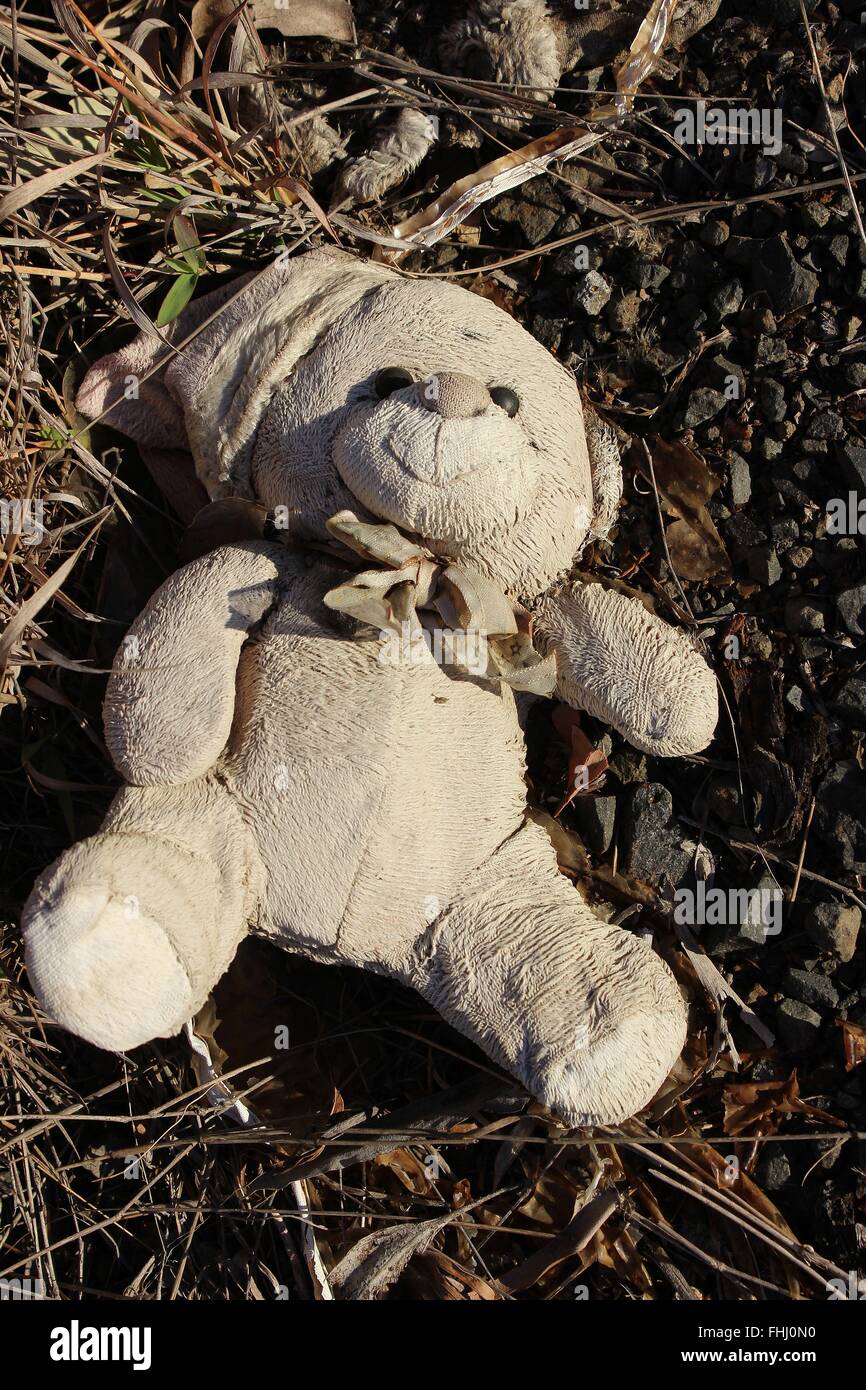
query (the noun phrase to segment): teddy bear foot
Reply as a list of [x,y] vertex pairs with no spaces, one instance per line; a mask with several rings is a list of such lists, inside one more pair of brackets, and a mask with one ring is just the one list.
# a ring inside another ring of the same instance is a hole
[[180,788],[126,788],[115,799],[102,832],[71,847],[38,878],[23,913],[26,966],[32,986],[48,1014],[65,1028],[99,1047],[119,1051],[177,1033],[202,1004],[229,964],[248,925],[253,905],[248,889],[258,880],[245,829],[223,790],[203,782]]
[[641,1110],[659,1089],[686,1040],[686,1010],[672,973],[646,942],[597,918],[558,869],[551,843],[541,827],[529,822],[468,878],[459,896],[436,921],[417,949],[411,983],[452,1023],[525,1084],[528,1090],[572,1127],[617,1124]]
[[174,1035],[195,1010],[192,983],[170,938],[159,922],[140,911],[136,894],[119,895],[86,883],[64,885],[69,866],[56,884],[25,916],[26,963],[30,980],[45,1009],[62,1026],[98,1046],[123,1052],[153,1037]]

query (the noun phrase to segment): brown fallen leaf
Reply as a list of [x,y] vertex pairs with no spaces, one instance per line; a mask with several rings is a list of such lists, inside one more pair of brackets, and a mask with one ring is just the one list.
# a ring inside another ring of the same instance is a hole
[[594,747],[583,730],[578,712],[565,704],[556,706],[552,719],[554,728],[570,749],[567,779],[568,793],[554,813],[556,818],[579,795],[591,794],[601,789],[608,766],[607,758],[600,749]]
[[797,1073],[794,1069],[787,1079],[775,1081],[728,1084],[724,1092],[725,1113],[724,1118],[725,1133],[731,1136],[758,1137],[777,1132],[779,1124],[784,1117],[794,1114],[806,1115],[839,1128],[845,1128],[845,1122],[801,1100]]
[[608,1189],[597,1194],[574,1215],[563,1230],[513,1269],[501,1276],[500,1283],[511,1292],[521,1291],[532,1286],[566,1260],[581,1252],[620,1205],[616,1190]]
[[724,544],[706,507],[706,503],[718,489],[720,480],[696,452],[679,442],[671,444],[656,436],[648,442],[652,452],[652,469],[640,450],[635,451],[638,469],[650,484],[654,481],[668,508],[677,518],[666,530],[665,534],[673,566],[680,578],[699,580],[714,576],[732,577],[730,560]]
[[381,1298],[399,1277],[415,1254],[426,1249],[438,1233],[460,1217],[469,1208],[449,1212],[432,1220],[387,1226],[357,1241],[329,1273],[330,1287],[338,1298],[353,1301],[371,1301]]
[[351,43],[355,41],[355,30],[351,4],[346,0],[282,0],[250,0],[256,29],[274,28],[285,38],[310,37],[320,37]]
[[837,1020],[842,1031],[846,1071],[851,1071],[866,1059],[866,1028],[846,1020]]
[[[407,1295],[425,1301],[499,1301],[503,1296],[495,1286],[463,1266],[442,1251],[432,1247],[415,1256],[405,1276]],[[401,1285],[401,1294],[405,1291]]]
[[414,1195],[428,1196],[432,1190],[429,1173],[420,1159],[407,1148],[401,1147],[384,1154],[377,1155],[373,1160],[374,1167],[387,1169],[394,1175],[401,1186]]

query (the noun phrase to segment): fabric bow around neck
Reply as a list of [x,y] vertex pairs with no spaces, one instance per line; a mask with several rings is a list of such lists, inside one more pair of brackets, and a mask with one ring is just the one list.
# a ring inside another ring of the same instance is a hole
[[510,600],[503,590],[473,568],[438,560],[422,545],[405,537],[392,523],[366,523],[346,509],[326,521],[327,530],[334,539],[374,565],[324,594],[325,605],[381,632],[383,640],[399,637],[397,664],[433,659],[431,635],[444,665],[459,665],[491,680],[502,680],[514,689],[541,695],[551,694],[556,682],[555,658],[541,656],[532,645],[530,616]]

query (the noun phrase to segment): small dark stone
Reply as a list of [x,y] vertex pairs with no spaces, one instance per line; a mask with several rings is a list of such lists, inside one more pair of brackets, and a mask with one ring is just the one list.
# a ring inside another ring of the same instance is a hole
[[866,584],[861,584],[842,591],[837,596],[837,606],[841,620],[849,633],[855,637],[866,637]]
[[798,263],[791,250],[786,233],[765,240],[752,269],[753,288],[767,291],[776,315],[785,315],[810,305],[814,302],[819,286],[818,276]]
[[564,334],[569,326],[569,320],[540,311],[533,316],[531,323],[531,330],[534,337],[552,352],[556,351],[560,345]]
[[623,277],[625,281],[636,289],[643,289],[651,293],[657,292],[668,278],[671,273],[666,266],[658,264],[645,257],[638,256],[631,259],[623,268]]
[[838,1005],[839,997],[838,992],[828,977],[820,973],[795,968],[791,968],[786,971],[781,984],[782,991],[790,998],[817,1008],[833,1009]]
[[769,461],[777,458],[782,454],[784,446],[782,442],[775,438],[769,435],[764,435],[760,440],[758,447],[759,456]]
[[785,626],[788,632],[817,634],[825,631],[825,614],[820,605],[806,597],[797,597],[788,600],[785,606]]
[[837,235],[832,237],[827,248],[828,257],[837,264],[840,268],[844,268],[846,264],[850,242],[849,237],[842,235]]
[[776,365],[786,360],[789,354],[787,343],[782,339],[769,334],[760,334],[755,343],[754,356],[755,366],[759,368]]
[[754,582],[764,585],[771,585],[777,582],[781,577],[782,571],[775,549],[767,544],[750,548],[746,560],[749,576]]
[[866,497],[866,448],[854,444],[849,441],[840,446],[840,461],[843,474],[850,487],[861,492]]
[[722,393],[711,389],[701,387],[691,392],[683,417],[683,428],[693,428],[718,415],[724,408],[726,404],[726,398]]
[[767,541],[767,535],[765,531],[759,529],[751,517],[745,513],[734,514],[724,525],[723,528],[726,538],[733,546],[742,549],[761,545]]
[[817,415],[813,418],[809,427],[810,437],[817,439],[839,440],[844,438],[846,431],[845,422],[837,412],[828,410]]
[[818,788],[814,823],[817,834],[835,853],[845,868],[856,873],[866,873],[866,822],[863,817],[863,808],[866,803],[866,775],[855,760],[835,763],[825,775]]
[[714,248],[722,246],[729,238],[730,230],[727,224],[720,220],[709,220],[702,225],[699,235],[701,240],[704,245]]
[[547,241],[564,211],[559,193],[548,184],[543,184],[541,179],[537,184],[541,185],[534,194],[528,191],[523,197],[517,197],[513,199],[516,220],[529,244],[535,246]]
[[780,382],[769,377],[763,380],[760,387],[760,396],[763,413],[768,422],[776,423],[784,420],[787,408],[784,389]]
[[816,1040],[822,1024],[821,1016],[813,1009],[800,1001],[785,999],[777,1010],[776,1017],[777,1028],[783,1044],[788,1050],[796,1052],[808,1050]]
[[612,796],[598,795],[577,796],[571,804],[571,812],[581,838],[588,849],[596,855],[602,855],[609,849],[613,837],[616,814],[616,798]]
[[735,180],[742,187],[759,191],[771,184],[776,174],[776,165],[774,161],[762,154],[758,154],[754,160],[740,164],[736,169]]
[[861,909],[854,905],[848,906],[835,902],[824,902],[810,908],[804,920],[805,929],[810,938],[821,951],[832,952],[841,962],[846,963],[852,959],[855,953],[861,921]]
[[570,287],[569,296],[572,305],[581,310],[590,317],[594,317],[601,313],[611,296],[612,290],[607,280],[595,270],[590,270],[575,284]]
[[[707,372],[707,385],[725,395],[726,399],[739,398],[745,396],[746,382],[745,375],[742,367],[719,352],[710,361]],[[738,394],[735,398],[731,396],[731,392],[734,385]]]
[[774,1192],[781,1190],[791,1181],[792,1175],[791,1164],[782,1146],[775,1144],[767,1146],[758,1165],[756,1177],[762,1189]]
[[744,293],[742,285],[739,280],[733,279],[720,284],[711,290],[708,297],[709,310],[716,319],[723,319],[738,312],[743,303]]
[[664,876],[675,885],[687,870],[691,861],[691,854],[683,845],[678,834],[670,825],[673,814],[672,796],[663,784],[648,783],[639,786],[632,792],[625,815],[621,845],[624,871],[651,885],[658,885]]
[[745,506],[751,498],[751,475],[748,463],[739,454],[733,454],[730,463],[730,484],[731,504],[735,507]]
[[801,221],[807,233],[819,231],[826,225],[830,217],[830,210],[822,204],[817,202],[809,202],[804,204],[800,211]]
[[866,678],[852,675],[841,687],[834,700],[830,702],[831,706],[846,723],[858,730],[866,729]]

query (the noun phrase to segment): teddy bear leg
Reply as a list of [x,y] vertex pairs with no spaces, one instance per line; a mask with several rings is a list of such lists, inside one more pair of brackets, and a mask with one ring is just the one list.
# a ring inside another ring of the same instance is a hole
[[410,982],[443,1016],[525,1084],[529,1091],[571,1125],[616,1124],[638,1112],[656,1094],[685,1042],[686,1013],[678,987],[668,968],[645,941],[599,920],[557,868],[554,850],[544,830],[529,821],[466,880],[459,893],[417,946]]
[[45,1010],[68,1030],[107,1050],[127,1050],[158,1036],[172,1036],[198,1010],[230,962],[257,909],[265,875],[251,837],[231,796],[215,778],[209,778],[180,787],[123,788],[117,795],[98,834],[69,848],[38,879],[22,913],[26,963],[31,983]]

